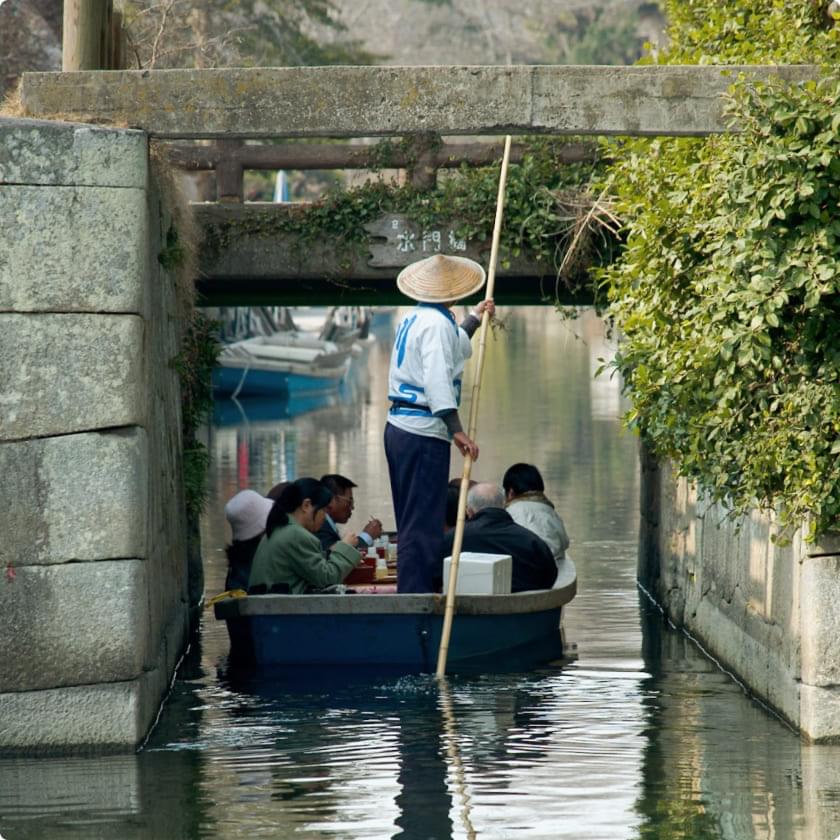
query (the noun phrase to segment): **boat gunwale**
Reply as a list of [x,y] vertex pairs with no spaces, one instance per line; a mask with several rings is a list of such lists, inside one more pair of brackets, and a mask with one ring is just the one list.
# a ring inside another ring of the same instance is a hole
[[[358,615],[391,614],[401,615],[416,614],[444,615],[446,598],[440,594],[359,593],[327,595],[312,594],[300,595],[277,594],[255,595],[223,600],[214,605],[216,619],[233,619],[246,616],[285,615]],[[496,615],[537,613],[561,608],[573,599],[577,590],[577,576],[573,576],[551,590],[537,590],[500,595],[458,595],[455,605],[456,613],[462,615]]]

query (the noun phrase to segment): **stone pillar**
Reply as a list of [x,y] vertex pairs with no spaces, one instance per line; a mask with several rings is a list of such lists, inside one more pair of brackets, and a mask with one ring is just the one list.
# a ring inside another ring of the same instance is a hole
[[0,120],[0,225],[5,234],[0,254],[0,469],[0,636],[5,647],[0,662],[0,751],[61,751],[79,748],[130,749],[142,740],[155,717],[184,644],[187,618],[178,382],[169,362],[179,347],[173,288],[154,258],[160,212],[149,185],[147,137],[142,132],[33,121]]

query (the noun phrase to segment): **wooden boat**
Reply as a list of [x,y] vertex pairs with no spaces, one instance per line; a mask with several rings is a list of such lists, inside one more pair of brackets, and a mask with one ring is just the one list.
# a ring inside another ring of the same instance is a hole
[[[431,672],[435,670],[446,598],[438,594],[359,593],[334,595],[256,595],[222,600],[215,604],[215,617],[228,622],[234,658],[260,667],[318,665],[363,666],[410,672]],[[523,669],[558,658],[563,652],[561,625],[562,608],[575,597],[577,581],[573,562],[565,562],[553,589],[501,595],[458,595],[446,670],[452,672]]]
[[212,376],[213,387],[217,392],[248,396],[291,396],[335,388],[344,378],[350,366],[351,346],[341,347],[333,342],[313,338],[295,332],[279,332],[269,336],[259,336],[225,345],[222,349]]

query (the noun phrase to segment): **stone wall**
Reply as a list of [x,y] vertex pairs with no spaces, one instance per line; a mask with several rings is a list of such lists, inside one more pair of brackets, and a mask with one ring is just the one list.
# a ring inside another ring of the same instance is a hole
[[0,641],[0,751],[118,750],[131,748],[143,739],[156,715],[185,643],[188,624],[185,518],[181,485],[179,385],[169,362],[178,351],[180,326],[174,281],[158,265],[162,223],[161,202],[149,175],[148,140],[143,132],[19,120],[0,120],[0,380],[0,569]]
[[673,621],[686,628],[723,667],[733,673],[754,694],[800,730],[811,741],[840,741],[840,566],[840,538],[828,536],[818,544],[807,544],[799,531],[788,545],[777,545],[772,538],[777,532],[772,515],[757,512],[738,521],[727,520],[725,508],[705,501],[687,481],[675,478],[668,464],[658,465],[643,451],[639,579],[661,603]]

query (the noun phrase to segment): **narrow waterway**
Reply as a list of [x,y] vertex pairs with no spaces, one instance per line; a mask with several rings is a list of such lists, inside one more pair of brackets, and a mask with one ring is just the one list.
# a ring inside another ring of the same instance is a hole
[[[620,838],[768,840],[833,840],[840,832],[840,747],[810,747],[744,693],[683,635],[669,628],[635,585],[638,489],[636,441],[621,429],[619,383],[592,375],[612,350],[602,323],[590,312],[566,322],[549,308],[516,308],[489,343],[475,477],[495,481],[514,460],[536,462],[570,533],[580,592],[564,616],[570,659],[529,673],[453,679],[447,699],[427,676],[339,682],[323,671],[285,680],[236,682],[227,677],[227,634],[208,612],[150,741],[137,756],[0,760],[0,833],[7,840],[30,838],[448,838]],[[219,403],[206,433],[212,456],[212,496],[202,528],[208,595],[221,590],[225,573],[223,504],[244,486],[265,492],[278,480],[339,471],[358,482],[355,528],[373,514],[393,525],[382,443],[388,356],[396,313],[380,312],[374,337],[366,344],[341,392],[319,401],[281,405],[274,402]]]

